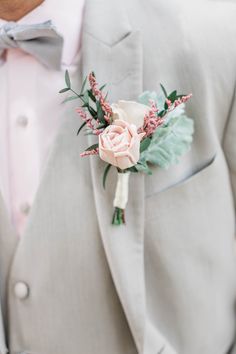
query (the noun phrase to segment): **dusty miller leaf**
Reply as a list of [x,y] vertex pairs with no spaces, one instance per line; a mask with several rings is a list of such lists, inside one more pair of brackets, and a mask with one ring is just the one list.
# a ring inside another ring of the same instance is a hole
[[167,168],[173,164],[178,163],[179,157],[188,151],[193,140],[192,136],[194,131],[194,127],[193,120],[187,117],[182,115],[171,119],[168,125],[159,127],[154,134],[148,149],[142,152],[140,158],[140,162],[145,166],[144,162],[148,162],[155,165],[158,165],[162,168]]

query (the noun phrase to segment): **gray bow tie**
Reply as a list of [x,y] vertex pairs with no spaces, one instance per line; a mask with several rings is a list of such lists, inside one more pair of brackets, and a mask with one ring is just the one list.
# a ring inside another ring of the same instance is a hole
[[5,49],[14,48],[19,48],[24,51],[32,55],[49,68],[59,70],[61,65],[61,60],[63,43],[63,39],[56,31],[51,21],[48,21],[43,23],[32,25],[21,25],[14,22],[9,22],[0,27],[0,56],[2,56]]

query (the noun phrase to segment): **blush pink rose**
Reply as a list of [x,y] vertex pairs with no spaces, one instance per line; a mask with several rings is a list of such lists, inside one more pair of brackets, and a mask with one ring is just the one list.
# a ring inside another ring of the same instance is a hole
[[109,125],[99,136],[99,152],[100,158],[106,162],[123,170],[129,168],[133,166],[138,162],[140,155],[140,142],[144,134],[138,134],[136,126],[125,121],[120,119],[113,120],[113,124]]

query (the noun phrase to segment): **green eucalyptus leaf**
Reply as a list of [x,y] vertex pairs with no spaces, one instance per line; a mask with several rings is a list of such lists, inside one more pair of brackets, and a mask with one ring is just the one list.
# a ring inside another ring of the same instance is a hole
[[100,129],[102,129],[107,127],[107,125],[105,124],[100,124],[95,128]]
[[108,96],[108,92],[107,92],[104,98],[105,102],[107,100]]
[[84,91],[86,92],[83,94],[83,101],[85,105],[89,105],[89,96],[88,91]]
[[163,117],[166,113],[167,112],[164,108],[164,110],[160,111],[158,114],[159,117]]
[[164,86],[160,83],[160,86],[165,97],[167,98],[168,96],[167,92]]
[[97,149],[99,145],[97,143],[95,144],[94,144],[87,148],[85,151],[91,151]]
[[69,74],[68,70],[66,70],[65,75],[65,81],[68,88],[71,88],[71,83]]
[[133,166],[129,168],[126,170],[133,173],[137,173],[138,171],[135,166]]
[[87,92],[90,99],[91,99],[95,104],[97,100],[96,99],[92,92],[92,90],[88,90]]
[[97,112],[89,105],[88,104],[87,108],[89,112],[94,119],[97,119]]
[[82,84],[81,91],[81,95],[83,93],[87,82],[87,76],[86,76]]
[[86,125],[86,122],[83,122],[80,127],[77,133],[78,136],[80,132]]
[[64,99],[63,103],[65,103],[79,98],[79,96],[69,96],[71,97],[66,97],[68,98]]
[[69,91],[71,89],[67,87],[68,88],[64,88],[59,91],[59,93],[63,93]]
[[103,187],[105,190],[106,180],[111,167],[113,166],[110,164],[108,164],[105,169],[104,171],[103,178]]
[[100,87],[100,91],[102,91],[106,86],[106,84],[104,84],[104,85]]
[[143,139],[140,144],[140,153],[141,153],[147,149],[151,142],[151,138],[148,137],[148,138]]
[[104,122],[105,121],[104,118],[104,113],[102,109],[101,105],[99,101],[96,101],[97,113],[97,117],[100,122]]
[[172,103],[176,100],[177,96],[177,91],[176,90],[172,92],[168,97],[168,98]]

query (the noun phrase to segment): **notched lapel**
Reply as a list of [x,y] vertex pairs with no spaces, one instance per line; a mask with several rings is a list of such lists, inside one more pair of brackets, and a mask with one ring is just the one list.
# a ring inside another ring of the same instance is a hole
[[3,320],[1,308],[0,306],[0,354],[6,354],[8,351],[5,344],[5,337],[3,324]]
[[[145,325],[145,300],[143,239],[144,235],[144,180],[142,175],[132,175],[130,182],[129,203],[127,207],[127,225],[118,227],[111,225],[113,210],[113,200],[117,175],[115,170],[110,174],[106,192],[102,186],[102,176],[105,164],[94,156],[91,160],[91,171],[93,183],[95,202],[102,240],[113,279],[137,347],[139,353],[143,352]],[[93,3],[94,7],[87,6],[83,39],[83,73],[85,77],[93,69],[101,85],[107,83],[110,103],[120,99],[136,99],[142,91],[142,51],[141,38],[139,32],[133,32],[128,22],[121,4],[113,1],[99,1],[97,5]],[[98,16],[103,12],[116,15],[112,18],[100,29],[99,21],[101,17],[104,19],[108,16]],[[105,3],[113,7],[110,11],[101,7]],[[89,145],[93,142],[89,136]],[[123,20],[117,22],[117,18]],[[94,20],[95,24],[90,24]]]
[[18,239],[16,234],[12,226],[8,215],[6,205],[0,192],[0,354],[6,354],[8,351],[6,347],[6,342],[4,326],[5,321],[7,317],[7,310],[6,306],[7,302],[7,289],[8,279],[12,261],[14,256],[14,253],[18,243]]

